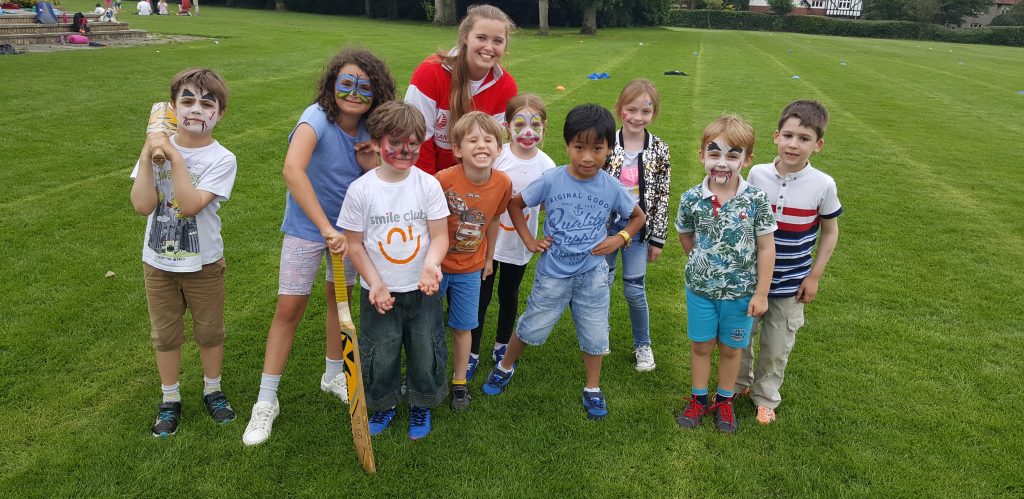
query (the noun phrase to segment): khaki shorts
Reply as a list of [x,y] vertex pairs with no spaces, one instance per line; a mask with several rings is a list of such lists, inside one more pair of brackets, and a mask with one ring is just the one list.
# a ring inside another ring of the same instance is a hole
[[151,340],[155,349],[162,352],[177,350],[184,342],[184,315],[186,308],[191,312],[195,342],[202,347],[211,347],[223,345],[225,339],[224,316],[224,288],[226,264],[223,258],[215,262],[204,265],[200,271],[181,273],[164,271],[144,263],[145,286],[151,325]]

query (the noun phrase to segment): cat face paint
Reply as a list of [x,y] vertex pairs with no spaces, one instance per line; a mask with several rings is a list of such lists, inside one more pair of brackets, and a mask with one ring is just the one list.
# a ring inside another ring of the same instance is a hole
[[187,87],[182,89],[174,104],[176,118],[180,127],[194,134],[210,134],[220,118],[220,104],[216,96],[209,92],[203,92],[199,89],[194,87]]
[[705,150],[701,151],[701,158],[704,163],[705,169],[710,181],[721,185],[729,183],[738,178],[739,172],[748,157],[744,148],[732,145],[723,137],[718,137],[708,143]]
[[411,135],[404,138],[399,138],[388,135],[384,135],[381,139],[380,143],[381,155],[383,162],[398,170],[405,170],[414,166],[418,158],[420,150],[421,143],[415,136]]
[[540,114],[534,112],[527,108],[523,108],[513,118],[509,125],[511,135],[514,142],[525,149],[529,149],[537,146],[543,138],[544,130],[544,121]]
[[336,97],[340,100],[345,100],[350,96],[354,96],[361,102],[365,104],[370,104],[374,96],[370,80],[353,74],[343,73],[338,76],[336,83]]

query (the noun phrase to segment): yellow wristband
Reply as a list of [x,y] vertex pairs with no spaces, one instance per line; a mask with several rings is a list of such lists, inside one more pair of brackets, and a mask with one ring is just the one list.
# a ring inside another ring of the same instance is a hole
[[631,236],[625,230],[621,230],[616,234],[622,237],[624,241],[624,247],[628,247],[630,245],[631,241]]

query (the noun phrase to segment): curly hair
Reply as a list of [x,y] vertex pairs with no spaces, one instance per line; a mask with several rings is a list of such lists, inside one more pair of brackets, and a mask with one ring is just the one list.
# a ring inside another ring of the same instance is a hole
[[318,83],[314,101],[327,113],[329,121],[337,123],[341,112],[336,100],[336,79],[341,68],[348,64],[354,64],[364,71],[369,77],[374,96],[369,109],[365,114],[367,116],[383,103],[394,100],[396,96],[395,83],[385,63],[367,50],[356,48],[345,48],[331,59],[325,68],[323,73]]

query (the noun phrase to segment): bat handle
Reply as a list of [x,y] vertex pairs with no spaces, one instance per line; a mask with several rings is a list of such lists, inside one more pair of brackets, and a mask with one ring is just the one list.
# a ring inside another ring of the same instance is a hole
[[161,148],[154,148],[152,152],[152,157],[151,159],[153,163],[162,164],[166,161],[166,157],[164,153]]

